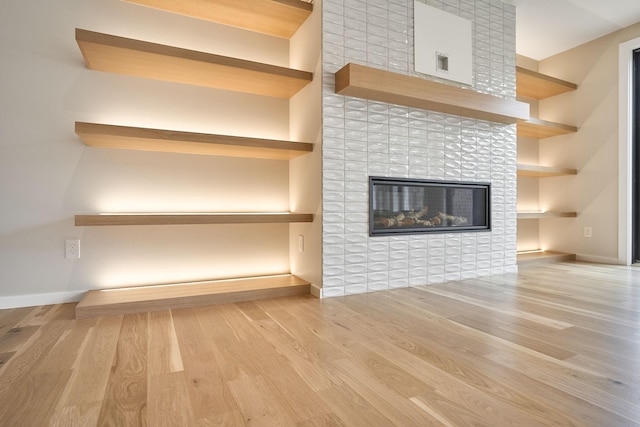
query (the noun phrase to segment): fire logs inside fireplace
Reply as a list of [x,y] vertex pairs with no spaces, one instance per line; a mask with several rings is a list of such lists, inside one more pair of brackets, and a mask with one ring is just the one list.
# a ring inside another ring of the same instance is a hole
[[370,235],[401,234],[424,232],[484,231],[490,230],[489,207],[489,195],[490,185],[486,183],[475,183],[382,178],[370,177]]
[[441,212],[439,212],[434,216],[428,215],[428,208],[426,205],[421,211],[417,212],[412,211],[406,212],[401,212],[394,216],[376,218],[375,221],[381,226],[385,228],[398,227],[412,227],[416,226],[431,227],[450,225],[454,226],[459,225],[464,225],[468,223],[468,219],[465,217],[452,215]]

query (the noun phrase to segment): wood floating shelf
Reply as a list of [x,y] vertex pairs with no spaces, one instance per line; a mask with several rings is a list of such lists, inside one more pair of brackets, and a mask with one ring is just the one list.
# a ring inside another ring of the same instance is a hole
[[520,136],[539,139],[568,134],[577,132],[578,128],[574,126],[535,119],[530,119],[526,120],[517,120],[517,135]]
[[528,219],[537,219],[556,218],[560,218],[577,217],[577,212],[517,212],[517,219],[525,220]]
[[302,213],[195,213],[163,214],[129,213],[125,214],[97,214],[75,215],[75,226],[106,226],[145,225],[202,225],[225,224],[257,224],[280,223],[292,223],[313,222],[314,215]]
[[577,255],[552,251],[526,251],[517,253],[517,265],[521,266],[548,263],[567,261],[575,261]]
[[306,294],[310,294],[310,283],[291,274],[262,277],[174,284],[88,291],[76,307],[76,318],[81,319],[104,316],[113,316],[134,313],[211,305]]
[[129,2],[174,13],[258,32],[283,38],[291,38],[313,10],[313,4],[297,0],[210,0],[206,1],[198,0],[125,0]]
[[535,165],[517,164],[517,175],[525,177],[535,177],[539,178],[548,177],[564,176],[573,175],[577,175],[577,169],[541,166]]
[[94,70],[173,82],[281,98],[290,98],[311,82],[314,75],[309,72],[207,53],[195,51],[79,29],[76,29],[76,40],[83,55],[87,67]]
[[481,93],[431,81],[422,78],[409,76],[360,65],[349,63],[335,74],[335,92],[343,95],[434,111],[477,119],[507,124],[514,124],[518,119],[525,120],[529,118],[529,105],[519,101],[504,99]]
[[75,131],[85,145],[93,147],[148,151],[224,156],[256,158],[280,160],[289,160],[313,151],[313,144],[276,140],[176,131],[79,122],[75,122]]
[[577,85],[573,83],[520,67],[516,67],[516,92],[518,96],[534,99],[542,99],[546,98],[577,89]]

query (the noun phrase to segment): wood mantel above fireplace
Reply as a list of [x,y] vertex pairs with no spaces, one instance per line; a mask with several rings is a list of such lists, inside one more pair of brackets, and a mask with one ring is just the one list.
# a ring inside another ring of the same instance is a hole
[[505,99],[417,77],[409,76],[365,66],[349,63],[335,74],[335,90],[338,94],[418,108],[483,120],[507,124],[514,124],[519,120],[529,120],[529,104],[515,100]]

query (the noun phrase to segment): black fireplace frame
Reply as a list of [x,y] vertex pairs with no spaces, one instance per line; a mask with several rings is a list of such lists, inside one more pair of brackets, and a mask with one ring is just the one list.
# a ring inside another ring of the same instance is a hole
[[[382,236],[402,235],[428,233],[441,233],[439,234],[466,232],[480,232],[491,231],[491,184],[487,182],[476,182],[433,180],[381,177],[369,176],[369,236],[373,237]],[[376,228],[374,216],[374,184],[422,186],[443,187],[451,189],[459,188],[468,189],[480,189],[484,190],[484,197],[482,197],[485,208],[484,217],[486,220],[486,224],[480,225],[457,225],[435,226],[409,226],[385,228]]]

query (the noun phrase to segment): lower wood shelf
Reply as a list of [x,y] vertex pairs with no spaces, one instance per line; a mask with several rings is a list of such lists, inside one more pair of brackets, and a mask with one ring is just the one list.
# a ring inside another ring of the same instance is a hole
[[89,291],[76,307],[76,318],[81,319],[105,316],[113,316],[134,313],[229,303],[253,300],[306,294],[310,294],[310,283],[296,276],[289,274],[259,277],[175,284],[160,285]]
[[577,217],[577,212],[517,212],[517,219],[535,219],[556,218]]
[[572,261],[576,259],[575,254],[570,254],[552,251],[526,251],[517,253],[517,262],[518,266],[532,265],[535,264],[550,263],[564,261]]
[[568,125],[531,118],[527,120],[517,120],[517,135],[520,136],[532,138],[541,139],[577,132],[577,127]]
[[573,175],[577,175],[577,169],[555,167],[551,167],[534,165],[522,164],[517,164],[517,175],[520,176],[540,178],[549,177],[564,176]]
[[156,214],[140,213],[128,213],[124,214],[97,214],[75,215],[75,226],[112,226],[135,225],[193,225],[228,224],[273,223],[288,223],[313,222],[314,215],[303,213],[178,213],[160,213]]

